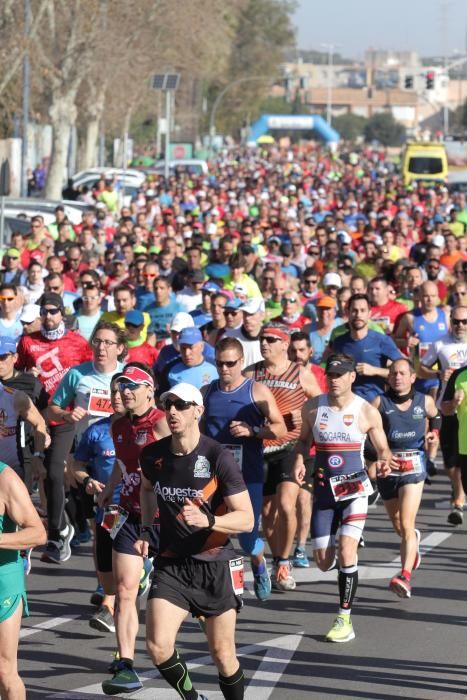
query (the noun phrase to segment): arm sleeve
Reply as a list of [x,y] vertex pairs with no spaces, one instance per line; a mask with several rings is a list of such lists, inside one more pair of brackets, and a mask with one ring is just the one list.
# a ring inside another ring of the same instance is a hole
[[443,394],[441,398],[442,401],[449,401],[453,399],[456,388],[456,380],[460,370],[456,370],[450,377],[447,383]]
[[61,408],[66,408],[72,403],[75,397],[75,392],[80,376],[80,375],[75,368],[71,368],[65,375],[60,382],[52,397],[52,403],[59,406]]

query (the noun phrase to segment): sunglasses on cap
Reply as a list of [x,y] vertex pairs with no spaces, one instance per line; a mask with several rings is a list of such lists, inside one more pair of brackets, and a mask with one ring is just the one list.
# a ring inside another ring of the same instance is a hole
[[60,308],[44,308],[44,307],[40,309],[40,316],[44,317],[48,315],[55,315],[62,312]]
[[138,383],[131,381],[122,381],[117,384],[117,386],[119,391],[122,392],[126,390],[133,391],[131,392],[135,391],[142,386],[148,386],[150,385],[145,385],[142,383]]
[[173,407],[178,411],[183,411],[187,410],[191,407],[197,405],[193,402],[185,401],[181,399],[166,399],[163,405],[165,411],[169,411]]

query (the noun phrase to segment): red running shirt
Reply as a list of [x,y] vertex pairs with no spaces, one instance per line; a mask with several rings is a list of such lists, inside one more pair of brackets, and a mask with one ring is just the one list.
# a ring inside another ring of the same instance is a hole
[[139,462],[140,453],[144,447],[156,441],[153,429],[158,421],[165,417],[165,413],[156,408],[152,408],[142,416],[136,416],[132,419],[128,413],[114,421],[111,427],[116,458],[122,473],[122,488],[120,498],[120,505],[131,514],[141,514],[140,501],[141,468]]

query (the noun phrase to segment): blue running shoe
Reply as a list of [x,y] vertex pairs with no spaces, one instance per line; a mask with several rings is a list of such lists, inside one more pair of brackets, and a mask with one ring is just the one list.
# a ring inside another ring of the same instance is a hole
[[296,546],[294,553],[293,560],[293,566],[296,568],[310,568],[310,563],[307,555],[305,549]]
[[143,686],[135,670],[125,662],[120,662],[118,668],[111,679],[103,682],[101,687],[105,695],[116,695],[122,693],[129,693],[141,689]]
[[153,566],[152,559],[148,558],[144,558],[143,567],[141,572],[141,576],[138,590],[137,597],[143,596],[148,590],[150,586],[150,576],[153,570]]
[[266,567],[264,571],[265,572],[254,574],[254,584],[253,584],[255,596],[259,601],[263,601],[267,599],[271,594],[272,589],[270,576]]

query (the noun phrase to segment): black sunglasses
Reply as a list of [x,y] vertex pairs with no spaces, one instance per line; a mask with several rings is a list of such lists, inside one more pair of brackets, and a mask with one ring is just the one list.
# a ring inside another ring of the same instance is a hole
[[192,406],[197,405],[193,402],[185,401],[181,399],[167,399],[164,403],[164,410],[169,411],[173,407],[178,411],[184,411],[188,409]]
[[40,311],[40,316],[55,315],[62,312],[60,308],[41,308]]
[[452,319],[452,324],[456,326],[461,325],[467,325],[467,319]]
[[279,342],[281,339],[277,337],[269,336],[261,336],[260,338],[260,342],[263,341],[267,342],[269,344],[276,343],[274,342]]
[[224,310],[224,315],[236,315],[240,311],[236,309],[226,309],[228,310]]
[[216,366],[220,368],[224,366],[230,368],[234,367],[238,362],[240,358],[235,359],[237,360],[225,361],[224,361],[216,359],[215,362]]

